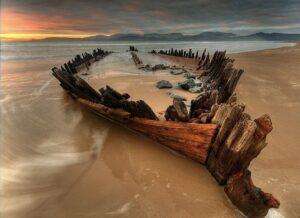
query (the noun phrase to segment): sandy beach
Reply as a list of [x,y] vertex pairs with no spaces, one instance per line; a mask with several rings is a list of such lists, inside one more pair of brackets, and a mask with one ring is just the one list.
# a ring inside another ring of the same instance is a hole
[[[300,194],[300,162],[298,156],[300,149],[298,145],[300,138],[298,128],[300,121],[300,70],[300,46],[299,42],[295,47],[287,47],[251,52],[247,52],[228,55],[235,59],[235,67],[246,70],[237,86],[237,91],[239,101],[246,104],[246,111],[254,118],[266,113],[271,116],[274,128],[268,138],[268,145],[253,163],[250,168],[253,172],[252,176],[255,184],[260,187],[265,191],[272,193],[280,199],[281,205],[278,211],[285,217],[299,217],[300,213],[300,201],[297,199]],[[174,58],[164,57],[170,60],[179,61],[186,67],[195,68],[195,64],[189,59],[183,60],[179,58]]]
[[242,78],[237,88],[239,99],[247,105],[247,110],[254,118],[267,112],[271,116],[274,128],[268,138],[268,145],[250,167],[253,172],[254,182],[264,190],[274,194],[281,200],[281,205],[278,211],[286,217],[300,217],[300,202],[298,197],[300,194],[300,161],[297,155],[300,151],[299,143],[300,139],[299,131],[300,115],[300,44],[291,48],[272,49],[261,51],[231,55],[230,56],[236,59],[236,66],[245,69],[245,73]]
[[[1,100],[2,137],[0,142],[5,146],[1,156],[2,177],[1,186],[2,196],[1,213],[7,217],[177,217],[243,217],[227,198],[222,188],[204,167],[163,147],[152,141],[98,117],[76,103],[64,94],[57,81],[47,74],[47,83],[41,87],[36,85],[32,91],[21,89],[29,82],[27,78],[33,75],[38,80],[40,75],[32,72],[17,76],[18,82],[12,82],[14,75],[6,75],[1,78],[5,94]],[[279,209],[270,211],[267,217],[300,217],[300,211],[300,173],[299,145],[300,137],[298,129],[300,121],[300,45],[297,46],[234,54],[229,55],[235,59],[235,67],[246,70],[237,87],[238,100],[246,104],[246,111],[254,118],[265,113],[269,114],[272,118],[274,129],[268,137],[268,145],[250,167],[254,183],[265,191],[273,194],[282,202]],[[143,74],[130,62],[130,58],[125,55],[108,57],[92,66],[88,75],[84,77],[94,87],[98,89],[108,84],[122,92],[128,92],[134,100],[143,99],[159,114],[173,101],[167,94],[167,89],[160,90],[155,87],[156,81],[164,79],[174,83],[184,80],[182,75],[173,76],[168,71]],[[179,63],[189,69],[194,69],[197,64],[193,61],[187,61],[167,57],[151,59],[153,63],[164,61],[168,64]],[[182,95],[189,100],[197,95],[174,89],[173,93]],[[118,58],[122,64],[116,67],[112,65],[113,58]],[[145,63],[149,60],[147,55],[140,56]],[[44,62],[43,69],[53,67]],[[1,68],[12,68],[9,63]]]

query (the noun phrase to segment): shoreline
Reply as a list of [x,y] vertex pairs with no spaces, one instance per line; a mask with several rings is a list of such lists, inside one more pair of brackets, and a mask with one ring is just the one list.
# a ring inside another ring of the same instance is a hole
[[[184,44],[189,42],[176,42],[176,41],[168,43],[169,42],[146,42],[142,43],[129,41],[125,42],[111,42],[113,43],[94,42],[90,42],[82,43],[80,46],[85,45],[89,47],[82,49],[83,52],[88,51],[90,46],[92,47],[96,46],[105,47],[109,46],[120,45],[125,48],[121,51],[116,52],[121,52],[130,45],[137,45],[135,46],[144,45],[148,45],[149,43],[158,44],[175,45],[173,46],[175,49],[177,44]],[[6,52],[3,48],[0,61],[4,63],[7,62],[16,62],[21,60],[30,62],[31,61],[44,61],[49,60],[56,61],[60,62],[66,60],[71,59],[73,54],[60,57],[53,57],[39,58],[42,56],[38,55],[32,58],[30,57],[22,57],[18,56],[6,58],[3,54]],[[238,54],[248,52],[253,52],[274,49],[293,47],[297,45],[297,42],[283,41],[268,41],[259,40],[255,41],[196,41],[192,43],[197,43],[222,43],[231,42],[231,43],[235,42],[237,43],[241,42],[242,43],[249,42],[253,43],[257,42],[278,43],[296,43],[290,46],[284,45],[281,47],[268,48],[255,50],[245,51],[237,51],[227,52],[227,54]],[[20,44],[22,45],[28,43],[37,43],[42,45],[47,43],[58,44],[66,42],[61,42],[32,42],[2,43],[1,47],[9,45],[9,46],[17,48],[19,46],[13,46],[13,44]],[[76,42],[69,42],[70,47],[73,48]],[[200,51],[206,47],[196,48],[195,51],[198,50]],[[154,48],[150,48],[145,50],[145,52],[149,51]],[[222,50],[227,50],[225,49],[219,49]],[[156,48],[157,50],[161,48]],[[167,49],[171,48],[168,47]]]

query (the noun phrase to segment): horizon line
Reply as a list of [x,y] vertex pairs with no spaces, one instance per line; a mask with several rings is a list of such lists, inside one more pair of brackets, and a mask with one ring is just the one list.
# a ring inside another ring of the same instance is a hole
[[290,33],[270,32],[266,32],[260,31],[244,35],[242,34],[238,34],[227,31],[203,31],[203,32],[192,34],[186,34],[178,32],[162,33],[155,32],[149,33],[133,33],[135,32],[129,33],[118,33],[106,34],[102,33],[90,34],[62,34],[58,33],[58,34],[53,33],[49,34],[45,33],[14,33],[0,33],[0,41],[5,41],[18,42],[38,40],[53,39],[57,38],[60,39],[82,39],[95,36],[104,36],[108,37],[119,34],[125,34],[123,35],[130,34],[140,35],[142,36],[148,34],[159,34],[163,35],[170,34],[181,34],[184,36],[190,36],[197,35],[199,34],[208,32],[213,33],[230,33],[239,36],[246,36],[255,34],[260,33],[272,34],[276,33],[283,34],[300,34],[300,33]]

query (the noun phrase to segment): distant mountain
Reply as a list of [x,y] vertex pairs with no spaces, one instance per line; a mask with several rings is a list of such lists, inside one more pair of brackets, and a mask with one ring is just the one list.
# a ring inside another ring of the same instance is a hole
[[267,33],[260,32],[246,36],[240,38],[248,40],[250,39],[253,40],[259,40],[276,41],[293,41],[300,40],[300,34],[293,34],[275,33]]
[[96,40],[97,41],[133,41],[131,40],[138,41],[151,41],[172,40],[182,40],[184,37],[185,36],[180,33],[160,34],[156,33],[146,34],[134,34],[128,33],[130,34],[116,34],[109,36],[98,35],[90,37],[85,38],[85,40],[92,41]]
[[181,33],[174,33],[164,34],[153,33],[149,34],[145,34],[144,37],[145,39],[152,40],[182,40],[182,39],[187,36],[185,36]]
[[189,36],[185,36],[186,40],[204,41],[219,41],[236,40],[239,36],[237,35],[232,33],[216,32],[202,32],[202,33],[195,35]]
[[94,41],[105,41],[111,36],[100,35],[97,35],[93,36],[87,37],[81,40]]
[[300,34],[295,34],[273,33],[265,33],[261,32],[245,36],[241,36],[236,34],[231,33],[219,32],[204,32],[194,35],[184,35],[181,33],[159,34],[160,33],[142,34],[115,34],[110,36],[106,36],[100,35],[85,38],[85,40],[94,41],[149,41],[228,41],[249,40],[256,40],[279,41],[291,41],[300,40]]
[[[38,39],[34,39],[30,40],[29,41],[34,42],[40,42],[38,41],[45,42],[63,42],[67,41],[65,42],[74,41],[80,41],[84,39],[82,38],[77,38],[61,37],[47,37],[49,38]],[[28,41],[28,40],[27,40],[24,42]]]
[[49,38],[38,40],[33,40],[36,41],[96,41],[230,41],[253,40],[278,41],[295,41],[300,40],[300,34],[271,33],[265,33],[261,32],[245,36],[241,36],[236,34],[231,33],[219,32],[204,32],[194,35],[184,35],[180,33],[158,34],[160,33],[140,34],[129,33],[127,34],[116,34],[109,36],[101,35],[97,35],[89,37],[83,38]]

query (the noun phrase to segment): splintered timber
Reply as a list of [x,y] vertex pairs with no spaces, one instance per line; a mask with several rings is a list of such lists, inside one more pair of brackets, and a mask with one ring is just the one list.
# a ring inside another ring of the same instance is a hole
[[[160,119],[144,100],[132,101],[128,93],[120,93],[108,85],[98,90],[94,89],[77,74],[84,68],[88,69],[91,64],[102,59],[112,53],[101,49],[95,49],[92,54],[86,53],[79,55],[59,68],[52,68],[53,74],[59,81],[62,88],[66,91],[79,103],[87,107],[100,116],[115,122],[144,135],[206,166],[209,171],[220,185],[224,186],[224,191],[231,201],[248,217],[258,217],[266,215],[269,209],[279,207],[279,201],[270,194],[264,192],[253,184],[251,177],[251,173],[248,168],[251,162],[267,144],[266,137],[273,127],[270,117],[266,114],[253,120],[245,111],[245,105],[237,102],[237,97],[234,90],[244,70],[235,69],[233,65],[234,60],[226,56],[226,52],[216,51],[212,56],[204,50],[201,54],[188,51],[173,49],[167,51],[149,52],[154,55],[167,55],[194,59],[198,61],[198,68],[195,76],[205,84],[207,88],[191,101],[191,106],[189,110],[183,100],[173,98],[173,104],[166,108],[164,119]],[[144,68],[144,63],[139,59],[137,49],[132,46],[129,51],[132,56],[133,63],[140,69]]]

